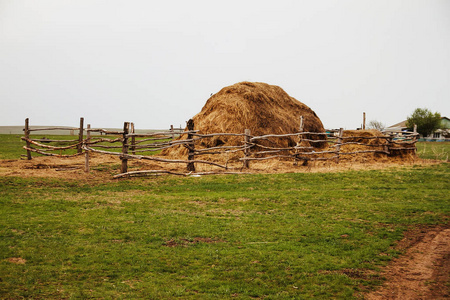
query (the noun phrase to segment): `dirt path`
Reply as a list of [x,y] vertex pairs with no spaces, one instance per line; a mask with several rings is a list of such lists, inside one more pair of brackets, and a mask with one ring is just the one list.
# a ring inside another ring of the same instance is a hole
[[408,232],[403,240],[396,246],[401,249],[407,249],[404,255],[396,259],[384,270],[383,275],[386,279],[385,284],[377,290],[365,296],[368,300],[385,299],[450,299],[450,224],[446,226],[440,226],[432,228],[418,228]]

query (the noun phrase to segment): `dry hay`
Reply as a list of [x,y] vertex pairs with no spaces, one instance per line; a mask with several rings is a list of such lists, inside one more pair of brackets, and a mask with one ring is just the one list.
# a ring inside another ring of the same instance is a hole
[[[321,133],[325,132],[322,122],[309,107],[287,94],[282,88],[264,83],[254,82],[241,82],[230,86],[226,87],[210,97],[200,112],[193,117],[194,125],[194,130],[198,130],[198,134],[225,133],[243,134],[245,129],[249,129],[252,136],[260,136],[270,134],[286,134],[299,132],[300,116],[303,116],[303,131]],[[243,146],[244,136],[217,136],[203,139],[195,144],[196,149],[221,146]],[[296,146],[299,137],[284,137],[282,138],[272,138],[259,142],[265,146],[283,148]],[[187,157],[187,151],[186,147],[179,146],[164,150],[161,154],[173,157]],[[326,141],[325,142],[311,143],[311,147],[322,148],[327,146]],[[313,134],[305,138],[317,140],[324,138]],[[180,139],[185,139],[187,135],[183,135]]]
[[361,151],[374,150],[387,151],[389,146],[389,155],[382,153],[358,153],[346,155],[341,155],[341,161],[364,163],[381,162],[385,162],[398,160],[407,161],[413,161],[417,159],[415,150],[392,150],[392,148],[396,148],[415,147],[415,144],[407,143],[398,143],[390,144],[383,133],[374,129],[368,130],[345,130],[343,133],[343,143],[359,143],[357,144],[341,145],[341,152],[345,153]]

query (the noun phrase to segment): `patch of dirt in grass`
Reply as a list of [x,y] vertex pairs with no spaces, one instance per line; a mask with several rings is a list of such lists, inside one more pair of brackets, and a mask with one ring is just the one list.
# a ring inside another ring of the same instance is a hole
[[450,224],[447,225],[430,228],[424,227],[417,227],[407,232],[404,237],[398,244],[396,248],[406,252],[402,256],[392,261],[383,271],[382,275],[386,278],[386,282],[378,289],[366,295],[365,299],[375,300],[382,299],[450,299]]
[[20,257],[10,257],[12,258],[7,258],[6,261],[10,262],[8,263],[19,264],[26,264],[26,259],[24,259]]

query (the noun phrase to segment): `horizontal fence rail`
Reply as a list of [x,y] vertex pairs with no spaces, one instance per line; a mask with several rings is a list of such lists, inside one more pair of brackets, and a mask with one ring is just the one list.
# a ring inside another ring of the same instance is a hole
[[[296,165],[299,160],[305,165],[310,161],[324,161],[329,160],[338,163],[341,156],[372,153],[374,154],[393,155],[397,152],[407,150],[416,151],[416,144],[419,134],[412,132],[405,132],[401,139],[393,135],[373,136],[343,136],[344,131],[340,129],[332,134],[300,131],[296,133],[278,134],[268,134],[260,136],[252,136],[248,129],[243,133],[219,133],[201,134],[194,130],[193,121],[189,119],[187,131],[175,130],[172,125],[170,130],[147,133],[136,133],[133,123],[125,122],[122,131],[95,128],[83,127],[84,119],[80,118],[80,128],[58,128],[73,131],[78,130],[78,139],[68,140],[49,139],[45,138],[35,139],[30,138],[30,133],[34,131],[53,130],[53,128],[44,128],[34,129],[30,128],[28,118],[25,122],[24,137],[20,138],[27,144],[23,147],[27,152],[27,158],[31,160],[31,153],[59,157],[71,157],[85,154],[85,171],[89,173],[89,153],[118,156],[121,161],[121,173],[115,177],[136,176],[144,174],[177,173],[169,170],[153,170],[128,172],[128,160],[144,160],[173,164],[186,164],[188,173],[182,174],[200,174],[195,172],[195,164],[204,164],[228,170],[229,158],[222,162],[213,160],[218,154],[227,157],[231,155],[238,155],[237,161],[241,161],[243,169],[249,169],[249,161],[260,161],[274,159],[292,160]],[[174,147],[182,147],[187,159],[176,159],[158,156],[154,154]],[[206,141],[212,138],[231,138],[240,139],[242,145],[217,145],[206,147]],[[298,141],[294,145],[282,147],[275,141],[287,138]],[[320,149],[312,146],[316,143],[327,143],[327,149]],[[351,151],[346,146],[359,146],[365,148]],[[102,136],[92,136],[93,133],[100,133]],[[72,151],[72,153],[62,154],[63,151]],[[369,144],[373,140],[380,143]],[[206,159],[197,159],[203,155]],[[225,172],[231,174],[234,172]]]

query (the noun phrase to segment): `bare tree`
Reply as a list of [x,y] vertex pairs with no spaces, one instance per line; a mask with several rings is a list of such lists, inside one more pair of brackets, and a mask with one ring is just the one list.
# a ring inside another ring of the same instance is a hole
[[376,129],[380,131],[381,131],[386,128],[385,124],[381,123],[380,121],[372,120],[368,123],[368,124],[367,128],[370,129]]

